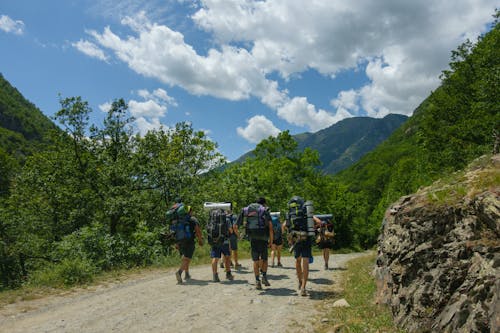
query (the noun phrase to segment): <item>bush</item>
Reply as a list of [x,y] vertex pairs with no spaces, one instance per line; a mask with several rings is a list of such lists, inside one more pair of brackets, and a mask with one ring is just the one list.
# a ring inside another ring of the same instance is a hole
[[35,272],[29,278],[28,284],[35,286],[46,286],[55,287],[79,285],[92,282],[95,274],[99,272],[99,270],[91,261],[84,259],[65,259],[59,263],[50,265],[43,269]]

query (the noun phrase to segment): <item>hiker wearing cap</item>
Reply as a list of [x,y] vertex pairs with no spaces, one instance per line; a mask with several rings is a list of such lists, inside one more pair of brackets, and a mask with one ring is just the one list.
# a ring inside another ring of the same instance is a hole
[[[262,290],[262,283],[266,286],[271,286],[267,278],[268,258],[268,248],[273,241],[273,231],[271,217],[266,205],[266,199],[262,197],[256,201],[243,209],[238,218],[238,225],[242,220],[245,227],[246,233],[249,236],[251,248],[251,252],[257,290]],[[261,284],[260,273],[262,274],[262,282]]]

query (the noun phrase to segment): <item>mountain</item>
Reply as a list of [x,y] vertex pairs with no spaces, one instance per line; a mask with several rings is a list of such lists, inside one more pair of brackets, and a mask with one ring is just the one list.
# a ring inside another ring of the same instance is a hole
[[346,168],[358,160],[368,152],[372,150],[404,123],[408,117],[403,115],[391,114],[381,119],[366,117],[357,117],[345,119],[327,128],[314,133],[305,133],[294,136],[298,143],[298,147],[302,150],[307,147],[311,148],[319,152],[322,168],[327,174],[334,174]]
[[[366,117],[357,117],[345,119],[324,129],[314,133],[303,133],[292,136],[297,141],[299,150],[303,150],[307,147],[318,151],[320,156],[321,166],[321,170],[329,174],[334,174],[346,168],[361,158],[365,154],[373,149],[406,121],[408,117],[403,115],[390,114],[381,119]],[[244,161],[246,158],[252,156],[252,151],[243,155],[234,162],[238,163]]]
[[5,151],[9,155],[21,160],[26,156],[39,149],[48,142],[47,135],[50,130],[59,130],[59,128],[34,105],[23,97],[21,93],[14,87],[0,74],[0,149]]

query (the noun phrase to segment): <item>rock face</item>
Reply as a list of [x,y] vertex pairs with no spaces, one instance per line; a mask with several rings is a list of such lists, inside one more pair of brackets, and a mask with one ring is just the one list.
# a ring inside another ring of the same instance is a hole
[[391,306],[395,322],[411,332],[500,332],[500,183],[500,154],[489,158],[483,157],[464,173],[455,175],[455,179],[446,183],[438,182],[410,196],[403,197],[386,211],[379,243],[377,265],[374,271],[377,283],[377,301]]

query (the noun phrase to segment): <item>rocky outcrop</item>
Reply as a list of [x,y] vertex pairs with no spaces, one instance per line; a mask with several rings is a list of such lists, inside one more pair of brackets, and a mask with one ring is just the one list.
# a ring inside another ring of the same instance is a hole
[[441,181],[410,196],[403,197],[389,208],[385,215],[382,232],[379,241],[377,264],[374,272],[377,283],[377,301],[390,305],[396,323],[411,332],[500,332],[500,191],[500,154],[490,158],[482,157],[466,172],[454,175],[453,179],[445,183]]

